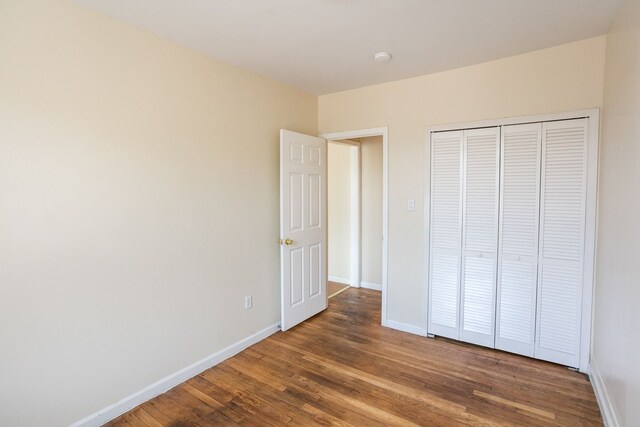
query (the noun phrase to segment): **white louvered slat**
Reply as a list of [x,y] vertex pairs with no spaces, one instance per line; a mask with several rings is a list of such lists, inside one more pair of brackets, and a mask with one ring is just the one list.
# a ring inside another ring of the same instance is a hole
[[431,158],[430,243],[429,288],[430,295],[428,311],[429,315],[428,328],[431,333],[455,339],[458,339],[458,327],[460,286],[460,277],[462,202],[461,184],[462,131],[435,133],[431,134]]
[[[541,291],[539,337],[539,346],[543,349],[548,349],[568,355],[574,355],[578,345],[579,336],[576,326],[579,320],[579,312],[581,284],[581,268],[575,263],[570,263],[559,261],[554,262],[548,261],[541,268],[541,281],[543,285]],[[557,362],[578,366],[561,360]]]
[[496,340],[496,348],[529,356],[534,356],[537,277],[537,260],[538,248],[541,136],[542,124],[531,124],[507,126],[502,127],[501,170],[500,235],[499,241]]
[[433,160],[431,189],[432,187],[432,226],[431,237],[433,247],[459,250],[460,246],[461,221],[460,202],[461,204],[460,181],[461,132],[454,132],[453,135],[435,134],[432,146]]
[[463,208],[463,240],[461,321],[460,340],[490,347],[494,347],[495,315],[496,264],[498,228],[499,162],[499,127],[464,131]]
[[535,332],[535,325],[534,321],[535,309],[536,267],[531,263],[508,260],[501,260],[501,275],[500,302],[498,310],[498,322],[499,326],[496,347],[502,349],[532,356]]
[[586,185],[587,148],[587,119],[543,123],[541,216],[540,241],[537,322],[538,333],[535,357],[575,367],[579,366],[580,331],[582,296],[582,285],[584,253]]
[[[494,329],[493,311],[495,290],[495,258],[489,257],[470,257],[465,257],[464,278],[463,313],[462,338],[464,341],[465,337],[469,333],[492,337]],[[488,342],[481,345],[487,345],[492,344]]]
[[436,253],[432,257],[432,268],[431,273],[432,281],[431,304],[431,322],[436,325],[440,325],[449,328],[457,328],[458,301],[459,297],[458,293],[460,273],[459,258],[458,254]]

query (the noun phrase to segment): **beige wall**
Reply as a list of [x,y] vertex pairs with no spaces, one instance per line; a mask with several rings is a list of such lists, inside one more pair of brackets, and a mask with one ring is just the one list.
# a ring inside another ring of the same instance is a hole
[[[423,194],[426,183],[423,175],[425,130],[429,125],[556,112],[602,106],[605,36],[574,43],[450,71],[323,96],[319,97],[319,130],[324,133],[388,126],[389,130],[389,237],[388,318],[395,321],[426,328],[424,273],[422,251],[423,245]],[[406,212],[407,199],[416,199],[416,212]]]
[[352,223],[352,193],[353,165],[356,147],[336,142],[329,142],[328,147],[328,265],[329,280],[341,279],[350,283],[353,279],[351,272],[351,242],[353,230]]
[[361,281],[377,285],[382,285],[382,189],[383,153],[383,141],[381,136],[360,139],[361,145],[361,220]]
[[597,373],[601,376],[615,413],[621,426],[637,425],[640,419],[640,309],[640,271],[638,260],[640,247],[640,1],[632,0],[625,3],[607,37],[607,48],[605,82],[605,92],[600,160],[599,216],[597,250],[595,312],[593,352],[593,364]]
[[[0,425],[65,426],[237,341],[279,321],[279,206],[279,128],[312,134],[317,134],[317,98],[263,77],[221,63],[65,0],[14,0],[0,3]],[[244,295],[253,295],[253,309],[243,310]]]

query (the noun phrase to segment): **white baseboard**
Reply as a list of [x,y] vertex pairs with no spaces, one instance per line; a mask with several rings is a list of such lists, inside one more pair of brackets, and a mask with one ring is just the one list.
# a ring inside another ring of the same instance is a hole
[[70,427],[98,427],[134,408],[139,405],[161,394],[223,361],[280,330],[280,324],[278,323],[266,328],[221,350],[150,385],[141,390],[130,395],[113,404],[106,407],[72,424]]
[[350,279],[334,276],[328,276],[328,281],[351,286],[353,285]]
[[387,319],[386,321],[383,321],[382,325],[390,328],[409,333],[421,336],[427,336],[427,330],[416,326]]
[[363,281],[361,281],[360,286],[362,288],[364,288],[378,291],[382,291],[382,285]]
[[608,427],[619,427],[620,425],[615,414],[614,410],[608,395],[606,388],[599,370],[593,359],[590,368],[590,379],[598,402],[605,426]]

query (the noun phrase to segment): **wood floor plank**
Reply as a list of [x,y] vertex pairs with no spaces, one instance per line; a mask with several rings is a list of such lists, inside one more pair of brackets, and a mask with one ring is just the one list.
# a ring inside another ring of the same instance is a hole
[[152,427],[161,427],[163,424],[156,419],[150,414],[141,406],[131,412],[143,423],[147,426]]
[[462,425],[485,426],[602,426],[602,421],[597,402],[587,377],[564,367],[520,356],[439,338],[431,339],[380,327],[380,292],[350,288],[330,299],[328,310],[284,333],[280,332],[110,422],[110,426],[210,426],[214,425],[273,426],[402,426],[417,425],[440,426]]
[[346,285],[334,282],[329,281],[328,283],[327,281],[327,295],[331,298],[337,295],[348,288],[349,288],[349,285]]
[[[323,395],[323,390],[330,390],[332,394],[337,394],[341,399],[338,403],[349,402],[355,396],[366,401],[371,401],[376,402],[377,407],[363,413],[365,416],[369,413],[373,413],[377,412],[379,408],[383,408],[392,415],[405,419],[405,424],[411,421],[411,414],[412,408],[407,405],[403,405],[402,399],[397,399],[397,395],[393,394],[394,399],[389,399],[390,393],[381,393],[377,388],[367,387],[370,384],[364,384],[353,379],[339,375],[336,371],[330,368],[328,369],[314,363],[301,359],[301,363],[298,365],[300,373],[306,386],[321,390],[318,394]],[[272,360],[275,369],[282,370],[286,370],[286,366],[279,365],[275,365],[276,360]],[[348,405],[350,406],[364,408],[360,405]],[[378,415],[376,419],[383,421]],[[330,396],[326,400],[332,400]]]
[[[303,370],[285,362],[280,359],[271,359],[267,357],[263,357],[261,361],[254,362],[251,366],[245,369],[255,369],[262,370],[269,378],[271,382],[286,384],[287,392],[291,393],[298,398],[306,401],[306,403],[324,411],[348,423],[355,425],[377,425],[384,426],[384,423],[363,413],[356,408],[347,405],[341,397],[342,395],[335,390],[331,393],[326,393],[322,385],[311,381],[308,377],[308,373]],[[294,374],[289,373],[295,370]]]
[[487,393],[482,392],[478,390],[474,390],[474,395],[479,396],[488,400],[513,407],[529,413],[531,413],[553,420],[556,418],[554,413],[546,411],[527,405],[522,404]]

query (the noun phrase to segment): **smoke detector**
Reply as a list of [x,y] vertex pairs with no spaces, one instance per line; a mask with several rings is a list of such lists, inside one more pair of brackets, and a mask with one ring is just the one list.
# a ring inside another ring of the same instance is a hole
[[390,53],[386,52],[378,52],[373,57],[376,62],[382,63],[386,63],[390,61],[392,57]]

